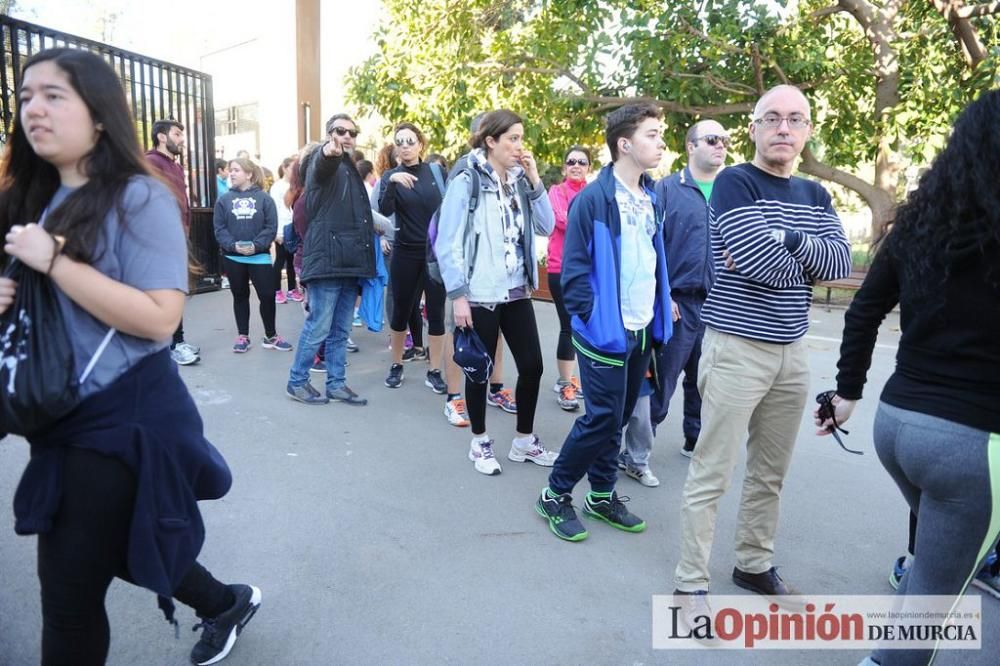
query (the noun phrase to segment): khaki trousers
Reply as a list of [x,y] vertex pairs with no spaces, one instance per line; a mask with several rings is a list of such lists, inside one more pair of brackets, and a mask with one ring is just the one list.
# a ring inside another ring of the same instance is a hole
[[747,465],[740,506],[736,539],[736,567],[754,575],[772,567],[773,543],[778,521],[780,492],[790,461],[808,395],[809,377],[806,347],[802,340],[785,345],[752,340],[706,328],[698,377],[698,384],[702,399],[702,427],[684,488],[681,515],[681,556],[675,572],[675,586],[682,591],[708,590],[709,584],[709,559],[713,542],[719,501],[729,487],[742,442],[747,440]]

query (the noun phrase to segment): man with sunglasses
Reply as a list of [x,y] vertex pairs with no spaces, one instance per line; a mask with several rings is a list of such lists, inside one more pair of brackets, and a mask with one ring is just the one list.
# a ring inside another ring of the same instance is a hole
[[[374,277],[375,269],[373,216],[364,182],[352,159],[358,129],[348,114],[335,114],[326,123],[328,141],[304,158],[309,161],[306,179],[305,202],[308,225],[303,241],[302,271],[299,278],[308,290],[308,313],[300,337],[286,390],[291,399],[308,404],[323,404],[332,401],[359,406],[368,402],[346,386],[346,353],[359,279]],[[309,372],[320,344],[325,344],[326,394],[318,392],[309,382]]]
[[792,176],[798,158],[811,134],[810,108],[806,97],[795,87],[784,85],[768,90],[757,103],[748,130],[756,149],[752,162],[729,167],[717,176],[711,198],[710,233],[717,277],[702,310],[705,332],[697,384],[703,399],[702,427],[684,489],[681,516],[681,556],[675,572],[675,599],[687,621],[708,611],[709,563],[719,502],[728,487],[744,441],[747,459],[736,537],[736,566],[732,574],[735,585],[780,601],[783,595],[795,594],[772,567],[774,539],[779,515],[779,498],[809,393],[808,351],[802,339],[808,328],[813,283],[847,277],[851,267],[850,247],[828,192],[815,182]]
[[704,327],[701,317],[702,306],[714,281],[714,269],[709,238],[709,204],[716,177],[725,162],[730,138],[722,125],[713,120],[704,120],[693,124],[686,134],[687,167],[657,182],[656,193],[666,208],[665,243],[671,292],[674,333],[670,343],[663,348],[657,357],[659,386],[650,397],[650,414],[653,430],[666,419],[670,402],[680,375],[684,371],[683,425],[684,444],[680,453],[691,458],[701,427],[701,399],[697,386],[697,377]]

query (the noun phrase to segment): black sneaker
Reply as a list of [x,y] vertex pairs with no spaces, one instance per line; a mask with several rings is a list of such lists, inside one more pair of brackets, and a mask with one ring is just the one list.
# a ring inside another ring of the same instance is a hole
[[426,349],[421,347],[412,347],[404,351],[402,358],[403,362],[422,361],[429,359]]
[[389,373],[384,382],[386,387],[393,388],[399,388],[403,381],[404,372],[403,371],[403,365],[400,363],[393,363],[390,367]]
[[289,383],[286,387],[286,394],[291,398],[297,401],[307,404],[328,404],[328,399],[317,391],[311,384],[307,382],[301,386],[295,387]]
[[681,455],[689,458],[693,457],[693,455],[696,443],[696,439],[685,438],[685,442],[681,450]]
[[431,370],[426,373],[425,385],[433,390],[434,393],[439,394],[445,394],[447,391],[447,385],[443,378],[440,370]]
[[629,501],[629,497],[619,497],[614,490],[610,498],[594,499],[590,493],[586,495],[583,512],[585,516],[603,521],[621,530],[636,533],[644,531],[646,527],[645,522],[630,512],[625,506],[625,502]]
[[341,402],[353,406],[363,406],[367,405],[367,399],[362,398],[347,386],[344,386],[333,391],[327,390],[326,395],[329,400],[333,402]]
[[231,651],[238,637],[257,611],[261,603],[261,590],[253,586],[243,585],[229,585],[236,600],[231,608],[213,618],[203,618],[201,622],[193,627],[194,632],[202,628],[201,638],[192,650],[190,657],[192,663],[200,666],[217,663],[225,658]]
[[569,541],[581,541],[587,537],[588,533],[578,518],[572,504],[572,497],[568,492],[554,497],[549,497],[548,488],[542,490],[541,494],[535,505],[536,512],[548,521],[550,529],[557,537]]

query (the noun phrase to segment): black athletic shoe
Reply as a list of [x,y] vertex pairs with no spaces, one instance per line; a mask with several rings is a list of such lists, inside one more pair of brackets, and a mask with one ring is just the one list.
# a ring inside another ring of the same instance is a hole
[[236,600],[231,608],[213,618],[206,618],[194,626],[193,630],[202,629],[202,636],[192,650],[190,657],[192,663],[201,666],[217,663],[225,658],[231,651],[238,637],[259,608],[262,596],[259,588],[246,585],[229,585]]
[[405,350],[402,358],[403,362],[421,361],[425,361],[429,358],[426,349],[421,347],[412,347]]
[[445,394],[447,391],[447,385],[443,378],[440,370],[431,370],[426,373],[425,385],[433,390],[434,393],[439,394]]
[[393,388],[399,388],[403,381],[404,369],[402,363],[393,363],[390,367],[389,373],[384,382],[386,387]]
[[613,491],[610,498],[594,498],[590,492],[585,499],[583,512],[586,516],[603,521],[619,529],[630,532],[642,532],[646,527],[645,522],[633,514],[626,508],[625,503],[631,498],[625,497],[619,497],[616,491]]
[[696,439],[685,438],[685,442],[681,450],[681,455],[689,458],[693,457],[693,455],[696,443]]
[[542,490],[541,494],[535,505],[536,512],[548,521],[550,529],[557,537],[569,541],[581,541],[587,537],[588,533],[579,520],[572,505],[572,497],[568,492],[554,497],[550,497],[547,488]]

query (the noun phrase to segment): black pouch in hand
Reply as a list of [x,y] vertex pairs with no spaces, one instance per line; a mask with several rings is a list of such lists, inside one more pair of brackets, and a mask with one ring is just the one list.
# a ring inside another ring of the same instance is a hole
[[0,317],[0,432],[29,436],[43,430],[70,412],[79,400],[74,354],[54,288],[50,278],[14,260],[3,275],[18,283],[14,302]]

